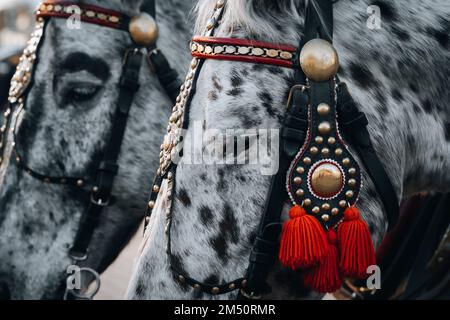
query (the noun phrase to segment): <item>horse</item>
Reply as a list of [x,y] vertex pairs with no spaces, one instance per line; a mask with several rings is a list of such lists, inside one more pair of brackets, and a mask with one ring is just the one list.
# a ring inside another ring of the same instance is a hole
[[[37,57],[33,78],[21,114],[14,113],[17,123],[15,143],[22,151],[21,160],[38,173],[51,176],[91,176],[98,165],[110,131],[119,93],[118,84],[125,51],[133,42],[128,32],[81,21],[76,29],[68,24],[77,25],[75,20],[50,18],[47,22]],[[68,267],[73,263],[67,252],[73,244],[82,214],[86,211],[89,201],[89,190],[68,185],[53,184],[36,178],[21,168],[11,147],[14,133],[8,129],[6,146],[0,171],[0,276],[5,299],[59,299],[63,297],[66,277],[70,275]],[[143,58],[139,78],[140,86],[133,99],[118,162],[120,168],[114,183],[110,205],[104,208],[90,245],[88,258],[80,263],[80,267],[86,267],[101,272],[113,261],[140,225],[145,205],[145,191],[151,183],[151,169],[158,165],[158,156],[153,150],[157,149],[165,129],[162,124],[168,119],[170,100],[149,63]],[[187,52],[181,49],[184,43],[187,48],[190,31],[188,13],[193,5],[191,1],[170,0],[158,2],[156,15],[159,31],[158,48],[171,59],[171,64],[179,74],[184,71],[189,62]],[[139,15],[147,0],[114,1],[92,0],[89,5],[105,8],[133,17]],[[74,1],[72,5],[86,5],[84,1]]]
[[[270,175],[261,171],[266,163],[238,163],[236,158],[255,151],[256,140],[250,140],[240,154],[232,148],[223,147],[225,155],[217,161],[191,161],[194,156],[207,158],[209,150],[219,150],[229,137],[226,130],[241,129],[254,131],[280,128],[294,76],[293,69],[235,61],[198,58],[192,61],[192,69],[203,63],[188,107],[187,131],[182,133],[183,157],[178,161],[172,189],[169,185],[170,174],[154,191],[160,191],[156,203],[150,203],[153,209],[127,294],[128,299],[236,299],[237,290],[219,292],[219,287],[244,277],[269,189]],[[339,54],[340,67],[338,75],[346,84],[368,120],[368,127],[374,147],[391,181],[398,199],[422,191],[448,192],[450,184],[450,135],[448,124],[450,118],[449,97],[450,56],[448,31],[450,8],[445,1],[394,3],[390,1],[340,1],[334,3],[334,46]],[[303,0],[238,0],[230,1],[200,0],[197,5],[196,34],[202,34],[216,9],[225,6],[214,33],[215,37],[245,39],[297,46],[302,36],[305,13]],[[368,225],[374,245],[378,247],[387,230],[388,224],[381,199],[366,170],[362,168],[362,185],[359,197],[360,211]],[[275,264],[267,277],[273,291],[262,298],[318,298],[323,296],[302,286],[301,274]],[[372,4],[380,10],[380,27],[369,27],[374,16],[366,12],[373,12]],[[200,134],[215,129],[217,138]],[[236,161],[227,164],[222,160],[229,155]],[[203,286],[212,288],[211,293],[198,289]],[[182,161],[190,153],[189,161]],[[232,290],[239,287],[231,283]]]

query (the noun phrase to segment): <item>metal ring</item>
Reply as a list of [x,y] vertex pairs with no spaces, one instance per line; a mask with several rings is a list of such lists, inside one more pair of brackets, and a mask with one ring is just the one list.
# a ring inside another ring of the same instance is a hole
[[85,300],[92,300],[98,292],[100,289],[101,285],[101,281],[99,273],[95,271],[96,270],[89,268],[85,267],[79,269],[80,275],[83,271],[92,275],[94,279],[95,280],[91,282],[88,284],[95,283],[95,285],[94,289],[90,292],[89,291],[82,293],[78,293],[76,290],[80,291],[82,289],[69,289],[67,288],[69,283],[72,283],[75,275],[74,274],[67,277],[66,282],[66,289],[64,295],[64,300],[68,299],[69,294],[73,295],[76,299]]
[[109,205],[110,200],[109,198],[105,201],[104,202],[101,198],[97,200],[94,198],[94,194],[92,193],[91,192],[90,199],[91,203],[92,203],[96,205],[101,207],[105,207]]
[[294,91],[299,90],[302,92],[303,92],[309,89],[310,87],[306,85],[299,84],[295,84],[297,85],[292,86],[289,93],[288,100],[286,105],[286,109],[287,111],[290,107],[292,102],[292,99]]
[[84,261],[86,260],[88,255],[88,251],[82,253],[75,251],[73,247],[71,247],[68,252],[69,257],[74,260],[77,261]]

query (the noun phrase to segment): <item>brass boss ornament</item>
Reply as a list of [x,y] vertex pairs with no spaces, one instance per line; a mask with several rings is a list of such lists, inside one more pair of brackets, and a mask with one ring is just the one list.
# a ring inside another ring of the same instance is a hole
[[152,45],[156,42],[159,33],[157,25],[155,19],[150,15],[146,13],[141,13],[141,14],[132,18],[129,25],[129,32],[132,39],[136,44],[143,46],[148,47]]
[[337,53],[333,46],[328,41],[321,39],[313,39],[306,43],[303,47],[300,54],[300,64],[303,71],[308,78],[315,81],[325,81],[330,79],[337,73],[339,66],[339,61]]

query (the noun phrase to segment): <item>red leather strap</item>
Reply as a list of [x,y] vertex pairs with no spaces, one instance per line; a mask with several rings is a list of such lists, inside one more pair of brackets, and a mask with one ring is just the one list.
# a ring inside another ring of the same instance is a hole
[[254,40],[231,38],[208,37],[202,36],[194,36],[192,40],[191,51],[192,56],[201,59],[207,59],[224,60],[245,62],[278,66],[288,68],[292,68],[294,64],[295,54],[297,50],[294,46],[282,44],[277,44]]
[[[36,17],[41,17],[69,18],[73,16],[75,12],[66,12],[67,8],[72,6],[77,7],[81,10],[80,19],[81,21],[102,26],[124,30],[128,30],[128,23],[130,18],[120,12],[96,6],[76,2],[52,0],[48,0],[40,5],[36,13]],[[93,14],[93,16],[88,16],[88,14]]]

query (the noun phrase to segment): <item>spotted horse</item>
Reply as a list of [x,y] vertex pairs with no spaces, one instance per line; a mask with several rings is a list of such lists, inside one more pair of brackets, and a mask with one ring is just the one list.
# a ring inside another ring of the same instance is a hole
[[[9,118],[7,126],[3,127],[2,160],[0,171],[0,278],[2,298],[21,299],[61,299],[65,293],[67,277],[71,275],[77,266],[81,268],[81,290],[66,291],[67,298],[89,298],[97,291],[85,292],[86,285],[112,262],[139,226],[146,201],[144,195],[151,182],[149,168],[158,166],[158,155],[151,150],[157,149],[166,129],[160,124],[168,119],[170,111],[169,106],[180,85],[177,75],[184,72],[189,63],[187,48],[191,25],[186,14],[194,6],[192,1],[171,0],[158,2],[137,0],[115,1],[92,0],[88,1],[45,1],[38,7],[36,29],[23,56],[10,92],[10,106],[5,115]],[[70,278],[75,287],[78,279]],[[74,15],[79,15],[80,21],[73,19]],[[155,42],[158,30],[159,34],[156,48]],[[170,66],[162,53],[171,61]]]
[[[316,1],[290,0],[247,0],[224,1],[200,0],[197,5],[198,13],[195,36],[191,46],[193,57],[191,68],[170,120],[167,134],[162,145],[161,162],[150,197],[148,221],[142,247],[128,291],[129,299],[153,299],[318,298],[340,286],[344,277],[361,277],[365,266],[374,262],[374,252],[389,228],[395,225],[399,199],[421,191],[448,192],[450,184],[449,97],[449,52],[448,23],[450,7],[446,1],[404,2],[378,1]],[[243,151],[226,144],[229,129],[259,130],[266,129],[280,130],[280,151],[279,172],[273,175],[261,174],[267,163],[241,165],[236,161],[243,155],[255,152],[256,140],[249,140]],[[233,165],[218,161],[211,163],[182,161],[188,156],[210,155],[211,149],[235,160]],[[367,7],[377,5],[381,12],[381,29],[367,28]],[[208,135],[199,141],[197,129],[222,131],[224,139],[215,139]],[[286,222],[282,230],[280,220]]]

